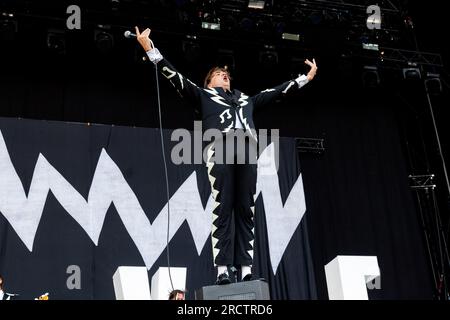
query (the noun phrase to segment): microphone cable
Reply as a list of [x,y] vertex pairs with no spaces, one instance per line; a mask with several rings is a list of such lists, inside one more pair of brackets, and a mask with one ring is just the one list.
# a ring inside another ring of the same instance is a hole
[[[157,63],[154,63],[155,69],[156,86],[159,118],[160,137],[161,143],[161,148],[164,166],[165,178],[166,186],[167,208],[167,228],[166,245],[167,259],[168,273],[172,291],[174,290],[173,279],[172,281],[170,262],[169,238],[170,238],[169,234],[170,230],[170,197],[169,184],[167,162],[165,152],[165,146],[163,132],[162,119],[162,115],[160,97],[159,79],[158,74],[158,70]],[[152,40],[150,39],[153,48],[155,48]]]

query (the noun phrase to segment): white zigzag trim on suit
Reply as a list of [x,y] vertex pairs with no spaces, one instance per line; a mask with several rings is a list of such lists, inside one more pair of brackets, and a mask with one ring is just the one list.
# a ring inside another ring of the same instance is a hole
[[213,258],[214,266],[216,266],[215,260],[218,255],[220,251],[219,248],[216,247],[219,239],[214,236],[217,229],[215,222],[218,218],[218,214],[215,214],[215,210],[220,206],[220,202],[217,201],[217,198],[219,191],[214,188],[214,184],[216,179],[211,173],[214,166],[214,161],[211,160],[214,154],[214,144],[212,143],[207,146],[207,164],[206,162],[207,167],[208,177],[210,181],[211,187],[212,197],[214,201],[213,203],[212,218],[212,227],[211,238],[212,242]]
[[204,88],[205,91],[212,95],[212,96],[209,98],[215,102],[225,106],[229,107],[231,106],[224,102],[226,100],[221,96],[220,96],[218,92],[213,88]]

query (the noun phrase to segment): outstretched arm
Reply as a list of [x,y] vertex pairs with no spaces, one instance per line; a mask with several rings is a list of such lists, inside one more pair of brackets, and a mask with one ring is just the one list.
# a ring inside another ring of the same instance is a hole
[[164,77],[168,79],[182,97],[187,98],[197,107],[198,102],[200,98],[201,89],[196,85],[176,70],[161,54],[158,49],[154,47],[153,43],[150,38],[150,34],[151,30],[147,27],[141,34],[138,27],[135,27],[136,30],[137,40],[142,47],[145,51],[147,55],[151,62],[158,65],[159,70]]
[[315,59],[314,58],[312,62],[308,59],[304,61],[306,65],[310,66],[310,69],[307,75],[300,75],[294,80],[288,81],[276,87],[262,91],[251,98],[253,101],[255,108],[257,108],[268,104],[272,102],[279,97],[288,94],[297,90],[301,88],[314,79],[318,69]]

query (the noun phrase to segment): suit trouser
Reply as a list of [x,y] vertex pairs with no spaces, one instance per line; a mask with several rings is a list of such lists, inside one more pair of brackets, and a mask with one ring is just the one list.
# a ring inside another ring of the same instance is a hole
[[[240,145],[234,142],[234,148],[226,147],[227,135],[224,140],[210,144],[207,148],[208,157],[207,166],[214,202],[212,216],[212,244],[214,261],[214,265],[233,265],[237,266],[244,265],[251,266],[253,261],[255,196],[256,190],[257,166],[256,143],[247,139]],[[223,150],[223,161],[219,160],[220,156],[218,150]],[[232,234],[234,223],[234,239]]]

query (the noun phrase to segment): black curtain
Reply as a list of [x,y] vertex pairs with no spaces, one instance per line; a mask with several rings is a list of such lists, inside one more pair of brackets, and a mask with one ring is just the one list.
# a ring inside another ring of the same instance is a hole
[[420,219],[414,204],[412,191],[409,186],[407,165],[402,150],[397,119],[399,109],[404,110],[399,100],[387,90],[355,90],[350,87],[339,92],[330,91],[333,99],[329,99],[320,107],[321,115],[314,124],[323,128],[326,139],[326,151],[322,156],[304,154],[300,157],[303,168],[310,226],[309,232],[315,266],[319,298],[327,298],[327,291],[323,267],[338,255],[377,255],[381,273],[381,290],[369,290],[369,299],[433,299],[433,289],[426,249],[424,245],[424,234],[419,223]]

